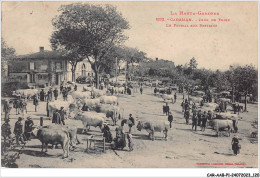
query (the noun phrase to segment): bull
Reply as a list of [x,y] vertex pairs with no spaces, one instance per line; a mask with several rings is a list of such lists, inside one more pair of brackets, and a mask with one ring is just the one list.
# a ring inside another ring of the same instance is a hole
[[218,119],[214,119],[210,121],[209,120],[209,124],[215,131],[216,129],[217,135],[218,137],[221,130],[222,131],[226,129],[227,129],[228,133],[228,136],[230,136],[230,131],[231,133],[232,129],[235,131],[237,131],[237,120],[226,120]]
[[149,133],[149,138],[153,140],[153,142],[155,138],[154,136],[154,132],[162,132],[163,130],[165,140],[167,140],[167,133],[169,129],[169,125],[163,122],[158,122],[142,121],[138,121],[137,128],[140,132],[143,128],[144,129]]
[[95,109],[95,111],[99,113],[103,113],[106,114],[107,119],[108,118],[110,117],[112,120],[114,125],[116,125],[116,122],[121,119],[122,115],[123,109],[117,106],[108,105],[102,104],[103,105],[98,105]]
[[34,129],[33,134],[40,140],[42,144],[42,148],[41,152],[43,152],[43,149],[45,145],[45,152],[47,152],[47,150],[48,144],[57,145],[57,144],[61,144],[63,151],[63,156],[64,158],[69,156],[70,135],[68,131],[61,126],[45,126],[38,129]]
[[118,103],[118,100],[116,96],[101,96],[100,98],[100,102],[103,104],[114,104],[114,105]]

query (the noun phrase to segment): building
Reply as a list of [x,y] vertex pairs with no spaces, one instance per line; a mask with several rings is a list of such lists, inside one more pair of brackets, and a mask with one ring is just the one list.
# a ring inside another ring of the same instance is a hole
[[[80,76],[88,76],[94,79],[95,74],[91,67],[91,66],[87,59],[85,59],[82,61],[77,63],[77,65],[75,71],[75,79],[76,79]],[[72,81],[72,73],[71,68],[72,68],[70,64],[68,64],[67,67],[67,79],[68,81]]]
[[66,59],[59,52],[55,51],[48,51],[44,50],[44,47],[40,47],[39,52],[31,54],[18,56],[15,59],[8,62],[8,82],[16,81],[25,83],[29,86],[42,86],[59,85],[63,81],[67,81],[67,69],[68,63]]

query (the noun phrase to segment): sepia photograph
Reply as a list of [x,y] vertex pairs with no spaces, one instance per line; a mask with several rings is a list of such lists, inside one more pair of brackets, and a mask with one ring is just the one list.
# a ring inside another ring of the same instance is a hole
[[[194,2],[168,1],[151,1],[147,2],[135,1],[102,1],[96,2],[54,1],[50,2],[38,1],[1,1],[1,168],[8,168],[204,168],[258,168],[258,13],[258,1],[233,1],[229,2],[215,1]],[[248,176],[259,177],[258,173]]]

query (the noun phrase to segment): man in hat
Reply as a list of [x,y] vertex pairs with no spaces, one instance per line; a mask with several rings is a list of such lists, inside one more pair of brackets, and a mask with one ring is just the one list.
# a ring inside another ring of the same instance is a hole
[[52,89],[50,88],[48,92],[47,91],[48,96],[47,100],[50,101],[52,101]]
[[169,112],[168,120],[170,123],[170,128],[172,128],[173,117],[171,112]]
[[60,116],[59,111],[57,108],[53,113],[53,118],[52,123],[59,124],[61,124],[61,120]]
[[54,91],[53,90],[55,100],[57,100],[58,95],[58,91],[56,87]]
[[44,101],[45,93],[43,89],[42,89],[40,93],[40,101]]
[[60,110],[59,114],[60,114],[61,123],[64,125],[65,125],[66,111],[65,113],[64,107],[61,107]]
[[195,126],[195,132],[197,129],[197,123],[198,119],[197,114],[196,112],[193,112],[192,121],[192,131]]
[[25,127],[24,132],[26,139],[30,141],[31,139],[31,135],[33,128],[34,123],[33,122],[31,116],[28,116],[26,121],[25,122]]
[[8,146],[6,145],[10,145],[11,141],[10,138],[11,140],[11,127],[9,123],[10,120],[8,119],[6,119],[5,122],[1,127],[1,131],[2,131],[1,133],[4,138],[4,149]]
[[33,104],[35,107],[35,112],[37,112],[38,100],[37,95],[34,95],[33,100]]
[[19,141],[21,141],[22,144],[25,144],[23,137],[23,125],[21,121],[22,121],[22,117],[19,117],[17,122],[15,123],[14,132],[16,139],[16,144],[19,145],[20,145]]
[[131,129],[133,125],[134,127],[135,123],[135,120],[132,115],[131,113],[129,116],[129,121],[130,121],[128,125],[129,127],[129,133],[131,133]]

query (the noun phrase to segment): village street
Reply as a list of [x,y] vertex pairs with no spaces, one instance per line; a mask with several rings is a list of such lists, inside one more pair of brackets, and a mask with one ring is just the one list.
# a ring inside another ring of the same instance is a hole
[[[173,128],[168,131],[168,140],[166,141],[162,138],[163,133],[155,132],[155,140],[153,141],[148,138],[148,133],[143,129],[140,133],[134,125],[133,134],[134,151],[129,152],[127,147],[123,150],[114,150],[108,149],[103,153],[101,148],[86,150],[87,144],[86,140],[88,135],[79,133],[82,127],[81,121],[71,119],[65,120],[66,124],[70,124],[77,125],[79,132],[78,137],[81,142],[74,151],[71,151],[69,158],[62,159],[62,150],[60,146],[55,149],[49,148],[46,154],[41,154],[41,142],[37,139],[33,139],[27,143],[19,158],[16,162],[20,168],[28,168],[32,167],[39,168],[102,168],[155,168],[159,167],[164,168],[187,168],[226,167],[245,167],[249,168],[257,166],[258,151],[256,139],[250,138],[251,132],[255,131],[250,124],[257,119],[257,104],[248,104],[248,113],[241,113],[243,119],[238,121],[238,133],[236,134],[242,147],[240,154],[234,156],[231,148],[232,132],[230,137],[224,134],[216,138],[216,132],[207,128],[205,132],[201,132],[199,126],[196,132],[191,130],[191,125],[186,125],[181,109],[182,95],[177,92],[177,101],[175,104],[169,103],[170,109],[174,118]],[[142,96],[139,91],[130,95],[119,95],[118,98],[120,107],[124,108],[124,118],[128,119],[130,113],[138,120],[161,120],[168,123],[167,118],[162,112],[162,107],[164,103],[162,98],[153,94],[153,88],[144,88],[144,92]],[[39,118],[44,116],[44,125],[48,125],[52,123],[46,116],[46,102],[40,102],[38,108],[38,112],[34,112],[34,107],[31,100],[27,105],[28,111],[27,116],[32,116],[35,125],[40,125]],[[19,115],[15,115],[15,109],[11,109],[10,122],[13,131],[14,125]],[[100,129],[91,127],[89,134],[101,135]],[[116,126],[109,126],[115,138],[115,130]],[[82,86],[78,86],[78,90],[82,91]],[[201,165],[201,163],[207,163],[211,165]],[[126,126],[124,131],[128,131],[128,126]],[[58,100],[62,100],[60,94]],[[120,126],[120,121],[116,124]],[[213,165],[216,163],[221,165]],[[2,112],[2,119],[4,118]],[[112,123],[111,119],[108,120]]]

